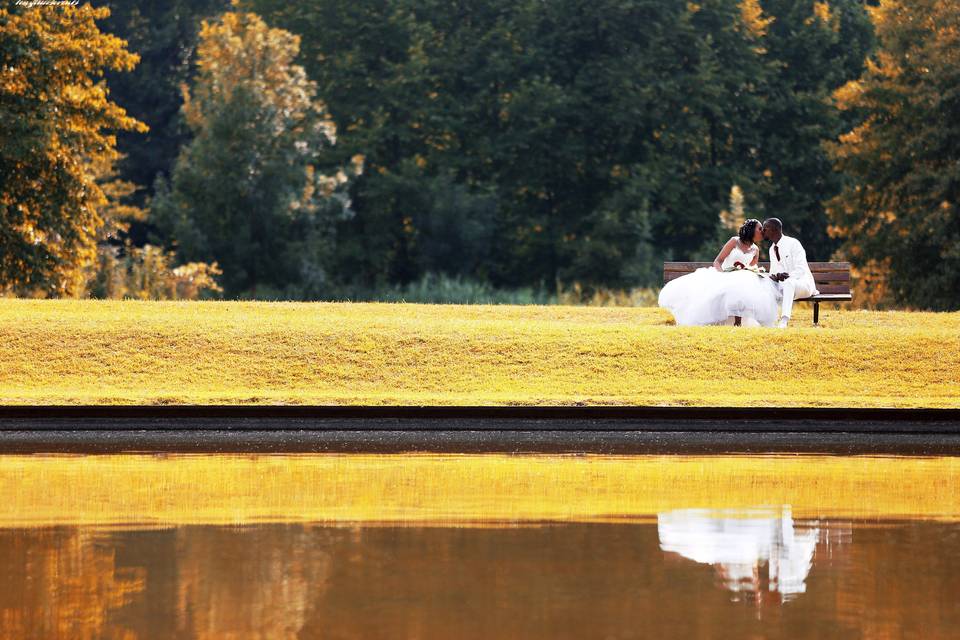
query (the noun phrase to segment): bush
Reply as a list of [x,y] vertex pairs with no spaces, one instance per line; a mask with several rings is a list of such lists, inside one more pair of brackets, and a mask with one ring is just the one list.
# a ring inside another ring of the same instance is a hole
[[427,273],[421,278],[406,285],[387,286],[376,289],[343,291],[337,298],[358,301],[402,302],[436,304],[490,304],[608,306],[656,306],[658,290],[649,288],[617,289],[585,289],[576,283],[570,289],[562,290],[557,294],[549,293],[543,288],[498,289],[485,282],[460,276],[452,276],[441,273]]
[[344,291],[338,298],[359,301],[403,302],[443,304],[495,304],[536,305],[557,304],[556,297],[541,289],[525,288],[508,290],[495,288],[487,283],[464,277],[429,272],[417,280],[404,285],[388,286],[377,289]]
[[659,290],[652,288],[615,289],[597,288],[583,289],[578,282],[571,287],[560,292],[557,300],[557,304],[585,306],[620,307],[650,307],[657,306]]
[[215,278],[222,273],[216,263],[192,262],[173,267],[175,254],[149,244],[140,249],[128,243],[122,247],[106,245],[99,248],[97,265],[88,283],[87,293],[91,298],[114,299],[130,298],[141,299],[195,300],[222,292]]

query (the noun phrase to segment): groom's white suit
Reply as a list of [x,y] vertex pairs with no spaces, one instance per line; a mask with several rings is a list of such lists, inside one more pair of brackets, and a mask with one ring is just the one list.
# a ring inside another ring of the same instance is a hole
[[776,284],[782,295],[781,314],[781,322],[785,322],[790,317],[794,300],[819,294],[813,276],[808,265],[804,248],[796,238],[782,235],[780,239],[769,248],[770,262],[770,274],[789,273],[789,278]]

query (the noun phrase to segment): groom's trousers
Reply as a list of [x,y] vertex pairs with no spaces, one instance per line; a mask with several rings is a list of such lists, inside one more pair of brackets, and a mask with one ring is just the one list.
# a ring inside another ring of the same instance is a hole
[[781,305],[781,317],[791,317],[793,303],[796,299],[809,297],[813,293],[813,289],[806,283],[802,281],[798,281],[792,278],[788,278],[778,284],[783,297]]

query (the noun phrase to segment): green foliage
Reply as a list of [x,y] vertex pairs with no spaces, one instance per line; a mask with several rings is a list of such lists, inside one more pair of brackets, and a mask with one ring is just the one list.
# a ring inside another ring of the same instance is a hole
[[416,280],[402,285],[393,285],[371,290],[356,290],[343,293],[333,298],[360,301],[374,301],[442,304],[512,304],[516,305],[545,304],[556,304],[556,296],[541,289],[528,288],[512,289],[496,289],[486,282],[474,280],[460,275],[452,276],[428,272]]
[[585,288],[578,283],[555,293],[542,288],[526,287],[515,289],[494,288],[489,283],[460,275],[452,276],[442,273],[428,272],[416,280],[402,285],[389,285],[376,289],[360,290],[344,290],[325,299],[334,300],[375,301],[437,304],[501,304],[524,305],[552,305],[557,304],[583,306],[656,306],[659,291],[655,289],[639,288],[624,290]]
[[756,123],[757,152],[748,192],[753,195],[750,209],[757,218],[773,216],[783,219],[789,234],[801,238],[811,260],[828,260],[839,244],[827,235],[828,225],[824,203],[841,191],[842,179],[833,169],[823,143],[834,139],[854,123],[856,115],[840,111],[830,98],[833,91],[862,72],[865,58],[874,46],[873,30],[862,0],[763,0],[764,11],[773,19],[763,40],[769,65],[768,76],[760,80],[764,101]]
[[[823,202],[838,194],[844,178],[834,170],[822,143],[859,124],[864,108],[837,109],[830,93],[860,73],[875,36],[861,0],[708,0],[670,3],[659,0],[483,0],[476,2],[425,0],[238,0],[234,6],[263,16],[232,12],[198,30],[199,19],[225,10],[227,0],[155,3],[104,0],[115,12],[94,17],[143,56],[135,73],[107,73],[116,100],[153,127],[149,136],[120,131],[121,152],[85,167],[85,180],[96,187],[98,219],[91,237],[59,255],[75,254],[73,292],[84,289],[76,265],[95,260],[95,238],[163,245],[184,261],[219,264],[226,297],[327,298],[339,291],[391,291],[439,273],[503,290],[530,289],[585,299],[660,284],[662,260],[715,256],[717,241],[731,234],[718,220],[734,184],[742,188],[748,217],[778,216],[803,240],[811,259],[827,259],[840,242],[828,236]],[[31,140],[12,127],[28,127],[33,113],[20,108],[0,123],[11,138]],[[17,204],[39,196],[26,186],[0,195]],[[18,260],[36,249],[31,245],[9,254]],[[19,85],[4,76],[3,92]],[[134,215],[149,201],[150,216]]]
[[[292,60],[297,53],[298,39],[284,30],[268,28],[255,14],[226,13],[217,23],[203,25],[198,55],[199,73],[191,91],[185,89],[184,115],[195,136],[179,157],[170,184],[159,178],[150,212],[156,225],[175,241],[179,258],[186,261],[216,261],[224,271],[223,286],[227,297],[273,295],[279,291],[284,297],[316,297],[327,287],[327,262],[331,247],[334,222],[349,213],[343,188],[350,176],[340,168],[330,176],[322,174],[321,163],[336,134],[322,103],[315,99],[316,87]],[[349,173],[360,171],[359,158]]]
[[837,167],[849,179],[842,193],[828,204],[834,233],[844,241],[843,253],[869,279],[874,290],[887,291],[900,304],[941,310],[960,308],[960,5],[950,0],[885,0],[872,11],[880,46],[861,77],[840,89],[835,96],[843,108],[866,118],[830,148]]
[[433,176],[420,177],[418,169],[413,169],[408,183],[415,189],[409,195],[410,201],[420,200],[407,225],[411,257],[425,273],[444,271],[453,275],[479,275],[485,278],[489,275],[490,263],[496,241],[494,226],[497,202],[495,193],[472,192],[465,185],[457,183],[452,175],[445,173]]
[[[241,4],[303,37],[302,60],[339,127],[341,154],[364,153],[369,170],[351,188],[357,216],[340,226],[337,271],[368,284],[412,281],[427,270],[466,274],[505,287],[547,284],[556,290],[578,283],[586,290],[659,283],[660,260],[694,254],[713,233],[732,184],[744,186],[749,212],[779,214],[813,246],[812,255],[829,254],[821,201],[838,189],[820,144],[843,128],[838,111],[825,103],[830,91],[858,72],[871,30],[858,0],[838,0],[828,16],[812,2],[709,0],[698,3],[666,3],[655,0],[600,0],[441,2],[434,0],[333,0],[292,4],[273,0],[241,0]],[[433,207],[437,185],[455,186],[473,202],[491,203],[492,216],[463,212],[480,244],[495,237],[491,253],[484,260],[443,258],[423,245],[427,237],[436,238],[436,221],[450,219]]]
[[[118,163],[118,178],[137,186],[137,193],[131,194],[134,205],[143,206],[152,194],[152,187],[157,175],[170,175],[180,148],[189,141],[190,134],[181,117],[182,97],[180,87],[192,80],[201,19],[212,19],[229,8],[229,0],[165,0],[161,2],[146,2],[142,0],[97,0],[92,4],[108,6],[111,14],[99,20],[101,29],[127,41],[127,47],[141,59],[132,73],[107,72],[105,76],[115,102],[123,106],[129,114],[149,126],[149,133],[120,132],[117,137],[117,148],[124,156]],[[139,221],[130,233],[137,238],[143,237],[145,221]]]

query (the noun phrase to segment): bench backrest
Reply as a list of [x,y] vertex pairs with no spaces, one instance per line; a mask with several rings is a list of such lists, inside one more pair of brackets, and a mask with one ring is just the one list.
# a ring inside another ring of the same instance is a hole
[[[810,269],[819,290],[821,294],[850,294],[850,262],[808,262]],[[692,272],[698,268],[711,266],[712,262],[664,262],[664,284],[678,277]],[[769,262],[758,263],[767,271],[770,267]]]

